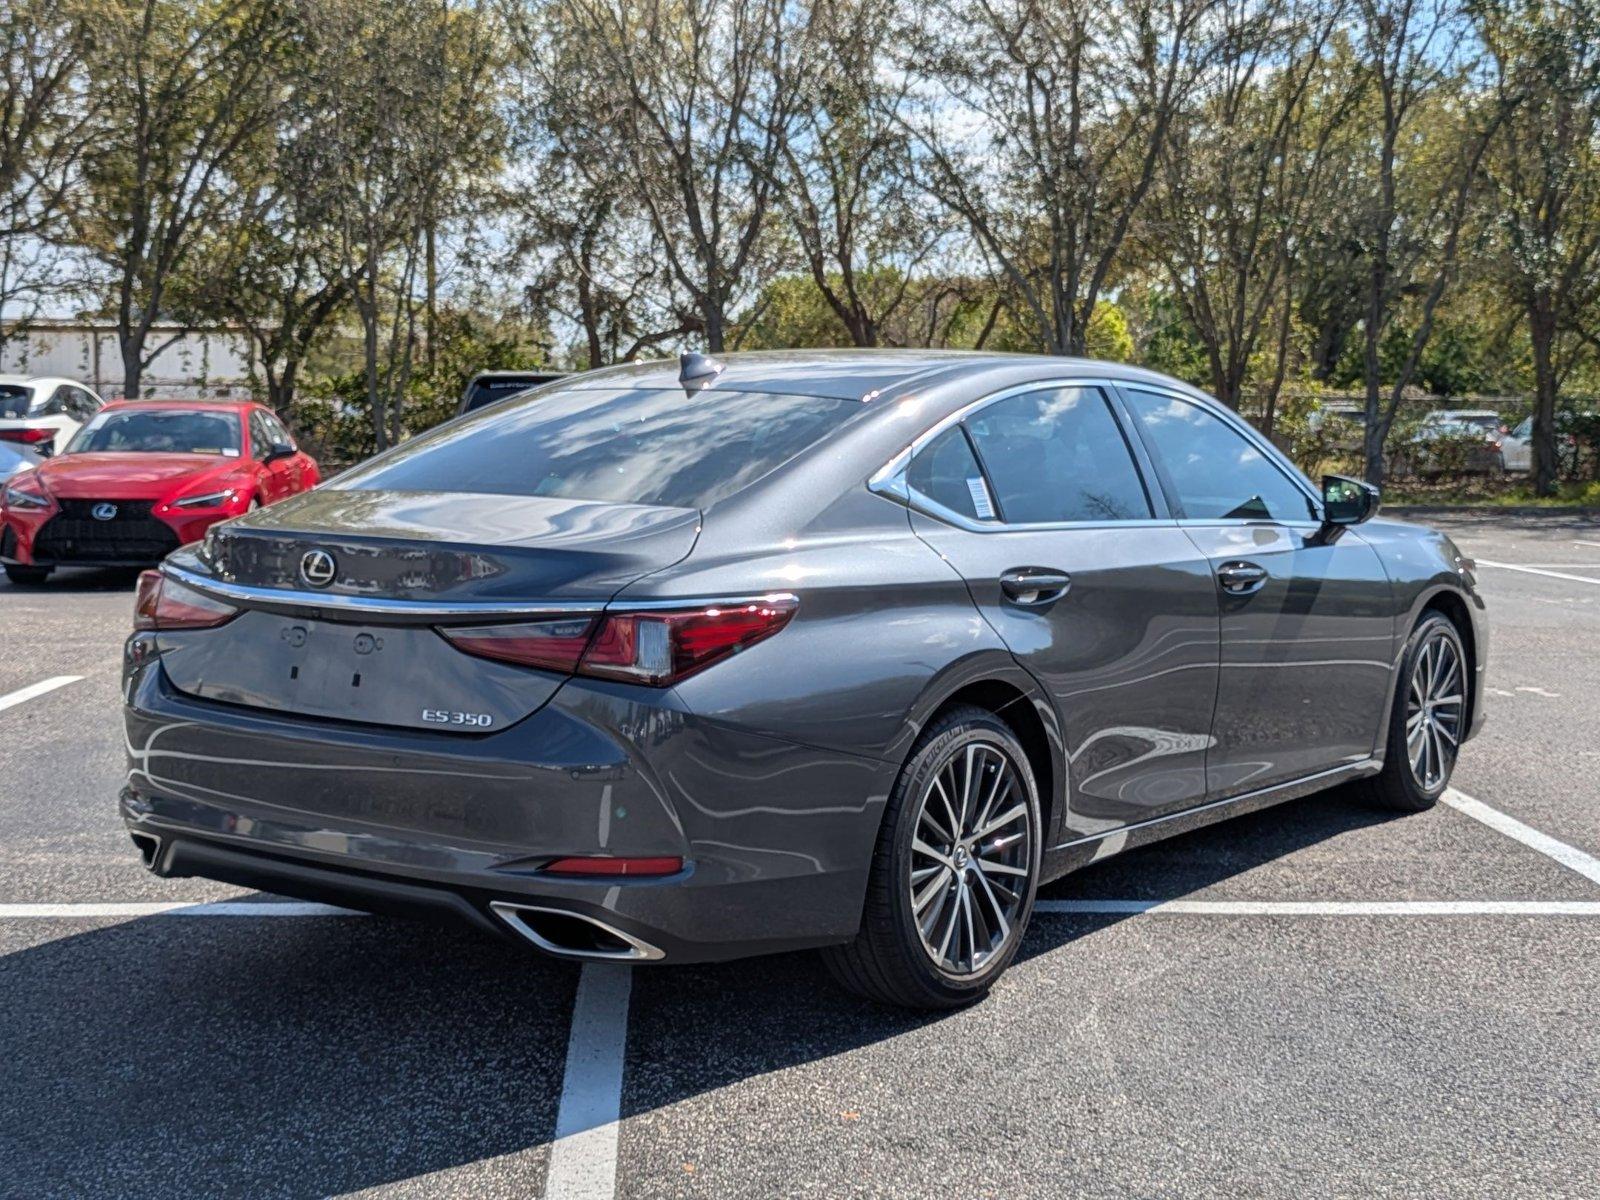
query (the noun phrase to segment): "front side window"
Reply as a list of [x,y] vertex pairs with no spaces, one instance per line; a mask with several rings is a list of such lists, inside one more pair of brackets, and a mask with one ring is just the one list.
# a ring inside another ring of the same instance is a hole
[[1095,388],[1061,387],[1010,396],[978,410],[966,424],[994,486],[999,518],[1009,524],[1110,521],[1149,519],[1153,513],[1128,445],[1103,395]]
[[816,443],[865,408],[860,401],[711,389],[690,394],[674,389],[604,389],[571,387],[544,391],[520,402],[513,400],[436,428],[341,478],[338,488],[487,493],[703,509],[742,489]]
[[240,453],[241,434],[237,415],[232,413],[191,411],[168,409],[137,410],[122,409],[101,412],[79,430],[67,447],[67,453],[88,452],[194,453],[237,457]]
[[1125,389],[1126,400],[1166,475],[1178,517],[1190,519],[1252,519],[1299,521],[1314,519],[1316,514],[1308,495],[1252,442],[1218,416],[1193,403],[1175,397],[1134,389]]

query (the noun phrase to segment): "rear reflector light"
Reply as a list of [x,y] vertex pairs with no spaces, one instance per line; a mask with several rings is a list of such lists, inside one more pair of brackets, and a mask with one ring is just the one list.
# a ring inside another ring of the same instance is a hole
[[139,576],[136,597],[134,624],[135,630],[170,630],[218,627],[238,614],[239,610],[168,578],[158,571],[144,571]]
[[779,632],[790,621],[799,604],[795,596],[784,594],[748,601],[679,610],[622,611],[591,618],[551,618],[515,624],[463,628],[443,627],[438,632],[458,648],[473,655],[585,676],[629,681],[665,687]]
[[659,876],[675,874],[683,869],[683,859],[679,857],[569,857],[556,860],[543,868],[545,873],[580,876],[634,877],[645,876]]
[[31,444],[35,444],[53,440],[56,434],[55,428],[51,427],[15,428],[0,429],[0,440]]

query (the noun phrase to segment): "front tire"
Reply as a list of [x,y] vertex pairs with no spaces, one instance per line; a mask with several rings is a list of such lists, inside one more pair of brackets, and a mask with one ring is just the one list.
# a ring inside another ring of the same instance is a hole
[[847,989],[882,1004],[937,1011],[959,1007],[981,998],[1016,955],[1033,906],[1038,880],[1042,838],[1039,797],[1028,759],[1011,728],[989,711],[964,705],[946,711],[923,732],[890,796],[874,853],[861,930],[851,943],[822,952],[830,971]]
[[22,586],[35,586],[45,583],[54,568],[12,564],[5,564],[5,574],[11,583]]
[[1366,797],[1377,806],[1401,812],[1421,812],[1433,807],[1448,785],[1466,729],[1469,670],[1464,645],[1455,624],[1442,613],[1430,610],[1418,624],[1407,644],[1391,714],[1384,769],[1365,783]]

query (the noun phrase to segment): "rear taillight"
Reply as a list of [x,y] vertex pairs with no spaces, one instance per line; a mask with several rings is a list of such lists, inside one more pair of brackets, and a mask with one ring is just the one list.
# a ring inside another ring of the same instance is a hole
[[449,641],[466,652],[477,656],[568,673],[575,670],[597,623],[597,618],[585,616],[576,618],[553,618],[516,624],[461,628],[442,628],[438,631]]
[[160,571],[145,571],[139,575],[133,624],[136,630],[171,630],[208,628],[221,625],[236,616],[240,610],[205,595],[165,576]]
[[36,444],[53,440],[56,434],[55,427],[32,427],[30,428],[14,428],[0,429],[0,440],[29,444]]
[[791,619],[799,604],[794,596],[785,594],[738,602],[683,609],[612,612],[596,618],[558,618],[508,625],[439,629],[440,634],[465,652],[484,657],[591,677],[621,680],[664,687],[778,633]]

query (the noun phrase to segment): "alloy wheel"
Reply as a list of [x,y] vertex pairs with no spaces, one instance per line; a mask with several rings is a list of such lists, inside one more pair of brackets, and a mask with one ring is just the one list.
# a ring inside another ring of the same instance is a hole
[[961,977],[974,975],[1007,946],[1015,931],[1027,896],[1034,858],[1032,814],[1022,777],[1008,755],[995,745],[974,740],[956,748],[929,781],[921,798],[912,846],[909,885],[911,909],[924,950],[941,971]]
[[1406,728],[1407,750],[1413,780],[1425,793],[1443,786],[1453,767],[1460,740],[1464,707],[1464,674],[1461,654],[1453,640],[1442,632],[1437,632],[1423,644],[1413,667],[1407,695]]

